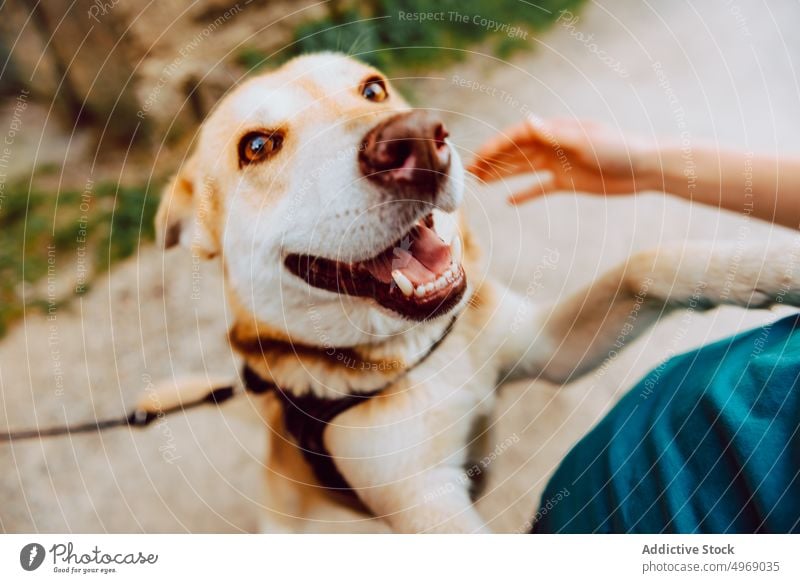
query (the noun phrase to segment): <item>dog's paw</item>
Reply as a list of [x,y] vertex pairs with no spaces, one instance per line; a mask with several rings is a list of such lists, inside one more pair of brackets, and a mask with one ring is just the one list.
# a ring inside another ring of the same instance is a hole
[[754,253],[749,256],[745,254],[738,263],[731,260],[724,277],[711,284],[717,290],[719,303],[731,304],[749,308],[762,309],[781,304],[800,307],[800,259],[797,254],[784,249],[778,249],[765,253]]

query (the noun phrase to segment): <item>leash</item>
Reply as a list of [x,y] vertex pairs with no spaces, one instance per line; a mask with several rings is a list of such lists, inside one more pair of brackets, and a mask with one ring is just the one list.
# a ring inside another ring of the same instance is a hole
[[[218,406],[232,398],[246,392],[256,395],[263,394],[270,391],[285,392],[280,386],[259,376],[249,365],[245,364],[242,371],[244,386],[226,385],[213,388],[201,398],[154,412],[138,408],[126,416],[51,427],[42,429],[27,429],[0,433],[0,443],[5,443],[19,441],[88,433],[98,433],[112,428],[127,427],[139,429],[146,427],[156,420],[172,413],[185,412],[206,405]],[[384,390],[405,377],[412,371],[426,361],[443,342],[453,329],[459,314],[456,314],[450,321],[442,334],[414,364],[406,368],[397,377],[364,395],[374,395]],[[352,396],[355,394],[347,394],[342,397]]]
[[191,409],[207,404],[219,405],[237,394],[236,388],[232,386],[222,386],[211,389],[203,398],[156,412],[136,409],[127,416],[102,420],[90,421],[71,425],[57,426],[41,429],[30,429],[0,433],[0,443],[33,439],[37,439],[77,434],[99,432],[112,428],[123,427],[143,428],[149,425],[155,420],[168,414]]

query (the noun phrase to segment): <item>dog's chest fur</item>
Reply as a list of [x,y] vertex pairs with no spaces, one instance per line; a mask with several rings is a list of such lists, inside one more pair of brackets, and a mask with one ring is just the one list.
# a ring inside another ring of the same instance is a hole
[[[409,469],[423,458],[432,466],[443,463],[453,467],[466,465],[474,435],[476,420],[491,414],[498,371],[486,359],[493,349],[491,317],[492,309],[485,291],[476,294],[439,345],[430,353],[425,352],[445,333],[447,321],[427,332],[415,343],[369,351],[355,349],[314,351],[304,347],[287,349],[275,343],[246,341],[241,330],[231,334],[232,341],[258,373],[280,385],[290,382],[302,401],[279,398],[269,400],[273,453],[267,465],[284,476],[290,473],[295,484],[313,482],[316,488],[330,486],[308,454],[308,444],[298,443],[298,425],[306,417],[310,426],[316,425],[324,446],[324,452],[345,480],[363,498],[363,491],[392,478],[391,474],[407,465]],[[361,389],[387,387],[375,395],[337,413],[321,427],[318,420],[326,415],[318,403],[346,396],[342,389],[355,386]],[[296,406],[296,402],[311,403],[315,409],[306,413],[285,410]]]

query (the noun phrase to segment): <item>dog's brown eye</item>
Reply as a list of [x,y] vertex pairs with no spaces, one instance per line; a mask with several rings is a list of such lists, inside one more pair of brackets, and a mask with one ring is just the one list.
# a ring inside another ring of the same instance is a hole
[[283,136],[277,132],[268,133],[266,132],[251,132],[243,137],[239,145],[239,159],[240,167],[249,164],[262,161],[278,150],[282,147]]
[[384,82],[382,79],[376,77],[368,79],[362,86],[361,91],[362,96],[371,101],[376,102],[384,101],[389,96]]

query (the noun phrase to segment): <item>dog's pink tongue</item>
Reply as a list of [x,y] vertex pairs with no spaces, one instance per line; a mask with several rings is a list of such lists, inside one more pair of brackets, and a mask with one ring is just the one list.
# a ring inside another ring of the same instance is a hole
[[450,247],[440,239],[433,229],[420,225],[414,232],[415,236],[412,243],[411,252],[415,258],[430,271],[432,275],[431,279],[434,279],[443,273],[450,267],[451,261],[451,254]]
[[415,285],[423,284],[434,280],[449,268],[451,261],[450,247],[442,241],[433,230],[423,225],[418,225],[411,233],[411,238],[407,249],[404,240],[400,246],[389,249],[377,257],[362,264],[372,276],[384,283],[392,282],[392,270],[399,270]]

